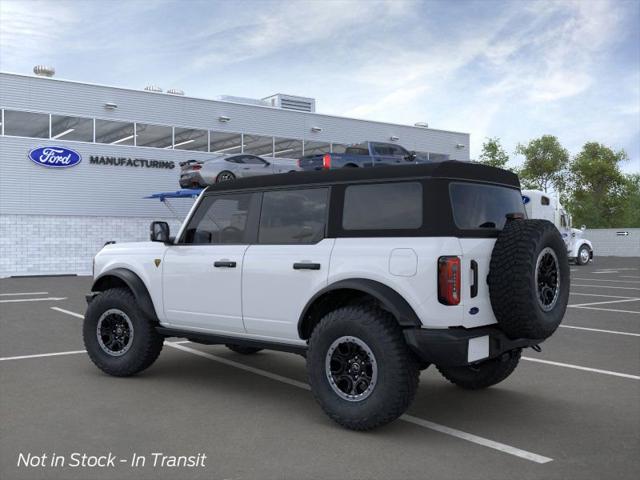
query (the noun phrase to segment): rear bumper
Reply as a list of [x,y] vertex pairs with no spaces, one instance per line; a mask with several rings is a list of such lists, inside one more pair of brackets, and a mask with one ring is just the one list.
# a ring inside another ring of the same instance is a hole
[[409,347],[423,362],[443,366],[464,366],[500,356],[504,353],[515,349],[538,345],[543,340],[533,339],[510,339],[496,326],[468,329],[461,328],[445,329],[431,329],[413,328],[404,330],[405,339]]
[[187,188],[192,187],[196,185],[201,186],[207,186],[199,172],[189,172],[181,174],[179,181],[181,188]]

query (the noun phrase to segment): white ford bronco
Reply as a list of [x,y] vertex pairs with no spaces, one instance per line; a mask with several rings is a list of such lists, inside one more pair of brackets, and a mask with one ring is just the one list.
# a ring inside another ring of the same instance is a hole
[[309,382],[316,400],[331,418],[348,429],[367,430],[397,419],[410,405],[418,386],[420,370],[433,364],[446,379],[463,388],[478,389],[494,385],[508,377],[517,366],[523,347],[535,348],[556,330],[565,313],[569,292],[567,250],[558,230],[550,221],[526,219],[518,178],[511,172],[475,164],[451,161],[411,166],[305,172],[241,179],[208,187],[197,200],[177,235],[171,238],[166,222],[151,223],[151,242],[109,244],[94,259],[94,280],[82,331],[89,356],[100,369],[114,376],[130,376],[147,368],[157,359],[166,337],[180,337],[202,344],[224,344],[238,354],[253,354],[265,348],[305,355]]

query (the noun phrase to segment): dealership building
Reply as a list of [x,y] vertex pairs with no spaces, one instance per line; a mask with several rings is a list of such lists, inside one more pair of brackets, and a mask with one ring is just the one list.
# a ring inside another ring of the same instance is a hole
[[190,97],[179,90],[164,91],[153,86],[138,90],[53,79],[53,69],[36,66],[34,75],[0,73],[1,134],[0,139],[0,276],[63,274],[90,274],[93,257],[106,241],[139,241],[147,239],[149,221],[166,219],[174,230],[194,200],[172,200],[173,213],[161,201],[143,198],[155,193],[178,190],[179,162],[190,160],[206,160],[214,155],[245,153],[293,160],[307,154],[344,151],[345,146],[367,140],[400,144],[407,149],[429,154],[431,160],[451,159],[469,160],[469,134],[433,129],[424,124],[411,126],[354,119],[316,113],[314,99],[281,94],[261,99],[222,97],[214,100]]

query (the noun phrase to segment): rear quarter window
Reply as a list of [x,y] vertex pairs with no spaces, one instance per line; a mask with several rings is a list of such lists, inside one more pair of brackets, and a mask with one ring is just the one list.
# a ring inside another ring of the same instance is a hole
[[371,230],[414,229],[421,228],[423,221],[423,210],[422,185],[417,182],[398,182],[396,183],[389,183],[357,185],[348,186],[345,191],[343,217],[342,226],[344,230]]
[[450,197],[454,220],[457,227],[462,230],[473,229],[500,229],[504,228],[507,213],[525,213],[521,194],[519,190],[511,188],[491,185],[457,182],[452,182],[449,187]]

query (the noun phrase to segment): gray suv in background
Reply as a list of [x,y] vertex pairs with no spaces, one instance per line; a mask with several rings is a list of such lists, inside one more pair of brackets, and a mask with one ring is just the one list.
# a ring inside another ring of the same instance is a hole
[[181,188],[198,188],[239,178],[290,172],[299,170],[296,159],[278,158],[272,158],[266,159],[259,156],[248,154],[239,154],[235,155],[221,155],[208,160],[191,160],[180,163],[181,170],[179,183]]

